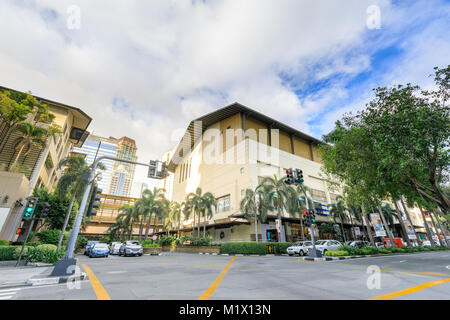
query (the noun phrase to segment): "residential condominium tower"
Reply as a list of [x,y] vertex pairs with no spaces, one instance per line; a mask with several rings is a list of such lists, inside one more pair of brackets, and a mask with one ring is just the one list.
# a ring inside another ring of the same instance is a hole
[[[137,148],[134,140],[127,137],[123,137],[119,139],[112,137],[107,138],[93,135],[90,135],[82,148],[74,148],[73,151],[78,154],[86,154],[86,160],[88,164],[92,164],[99,156],[108,156],[121,159],[133,161],[137,160],[136,154]],[[101,161],[107,169],[101,171],[101,178],[98,184],[103,193],[126,197],[130,195],[132,182],[134,177],[135,165],[113,160],[106,159]]]
[[[61,128],[62,133],[46,138],[44,147],[40,148],[33,145],[28,153],[23,152],[17,160],[22,170],[7,170],[9,165],[17,155],[14,143],[21,137],[19,132],[8,133],[11,127],[0,113],[0,140],[3,144],[0,154],[0,239],[7,239],[14,242],[17,237],[16,231],[21,222],[22,207],[25,203],[27,197],[31,195],[35,187],[43,187],[54,190],[65,169],[58,166],[59,162],[68,156],[73,146],[81,148],[88,134],[87,129],[92,119],[81,109],[58,102],[34,96],[37,101],[49,107],[49,112],[55,117],[53,123]],[[12,91],[16,96],[25,95],[25,93],[3,87],[0,87],[0,91]],[[31,122],[33,118],[31,112],[24,121]],[[36,124],[40,127],[47,128],[45,124]],[[2,162],[7,166],[1,166]]]

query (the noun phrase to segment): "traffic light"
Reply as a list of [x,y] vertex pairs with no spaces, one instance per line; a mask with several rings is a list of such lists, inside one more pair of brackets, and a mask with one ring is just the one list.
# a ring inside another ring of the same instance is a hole
[[305,218],[304,223],[306,227],[310,227],[311,226],[311,222],[310,215],[309,216],[308,212],[304,211],[304,216]]
[[163,162],[161,166],[161,170],[160,175],[161,178],[164,178],[168,176],[168,168],[167,164]]
[[27,199],[27,202],[25,206],[25,210],[24,212],[23,219],[28,220],[32,219],[34,211],[35,211],[38,201],[39,198],[37,197],[31,197]]
[[310,215],[311,223],[314,224],[316,223],[315,214],[315,213],[314,209],[310,209],[309,211]]
[[91,198],[86,215],[87,216],[94,216],[97,214],[97,210],[95,209],[98,209],[100,205],[100,194],[102,193],[102,189],[101,189],[96,186],[94,186]]
[[296,176],[296,184],[301,184],[304,182],[303,175],[303,171],[301,169],[297,169],[295,170]]
[[48,202],[44,203],[40,216],[40,218],[44,218],[48,216],[49,211],[51,207],[51,206]]
[[16,233],[17,235],[21,235],[25,233],[25,228],[21,228],[21,227],[17,229]]
[[287,177],[285,181],[286,184],[290,185],[295,183],[294,179],[293,174],[292,168],[288,169],[287,168],[286,173]]
[[149,165],[148,178],[156,178],[157,165],[157,161],[151,160],[150,159]]

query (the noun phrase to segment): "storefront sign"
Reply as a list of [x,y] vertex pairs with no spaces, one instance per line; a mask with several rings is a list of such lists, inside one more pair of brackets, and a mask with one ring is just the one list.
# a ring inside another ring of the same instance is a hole
[[371,213],[370,216],[372,224],[375,230],[375,233],[377,237],[382,236],[386,236],[386,233],[383,226],[380,216],[376,213]]
[[355,236],[360,236],[361,235],[360,228],[358,227],[354,227]]
[[413,226],[408,222],[410,221],[404,220],[404,223],[407,233],[409,239],[416,240],[417,238],[415,234]]

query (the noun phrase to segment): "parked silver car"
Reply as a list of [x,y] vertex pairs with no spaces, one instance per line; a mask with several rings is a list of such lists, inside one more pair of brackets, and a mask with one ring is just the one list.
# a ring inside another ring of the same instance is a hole
[[118,255],[119,253],[120,248],[122,245],[122,243],[120,242],[113,242],[110,246],[110,254],[113,255]]
[[126,256],[130,255],[135,256],[135,255],[142,256],[143,252],[143,248],[138,241],[127,241],[121,245],[121,246],[119,250],[119,256]]

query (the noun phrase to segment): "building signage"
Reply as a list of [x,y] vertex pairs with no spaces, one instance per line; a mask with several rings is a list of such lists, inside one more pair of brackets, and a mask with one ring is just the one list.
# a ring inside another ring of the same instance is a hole
[[358,227],[354,227],[355,236],[360,236],[361,235],[360,228]]
[[377,237],[384,236],[386,236],[386,233],[383,226],[380,216],[376,213],[371,213],[370,216],[372,224],[375,230],[375,233]]

